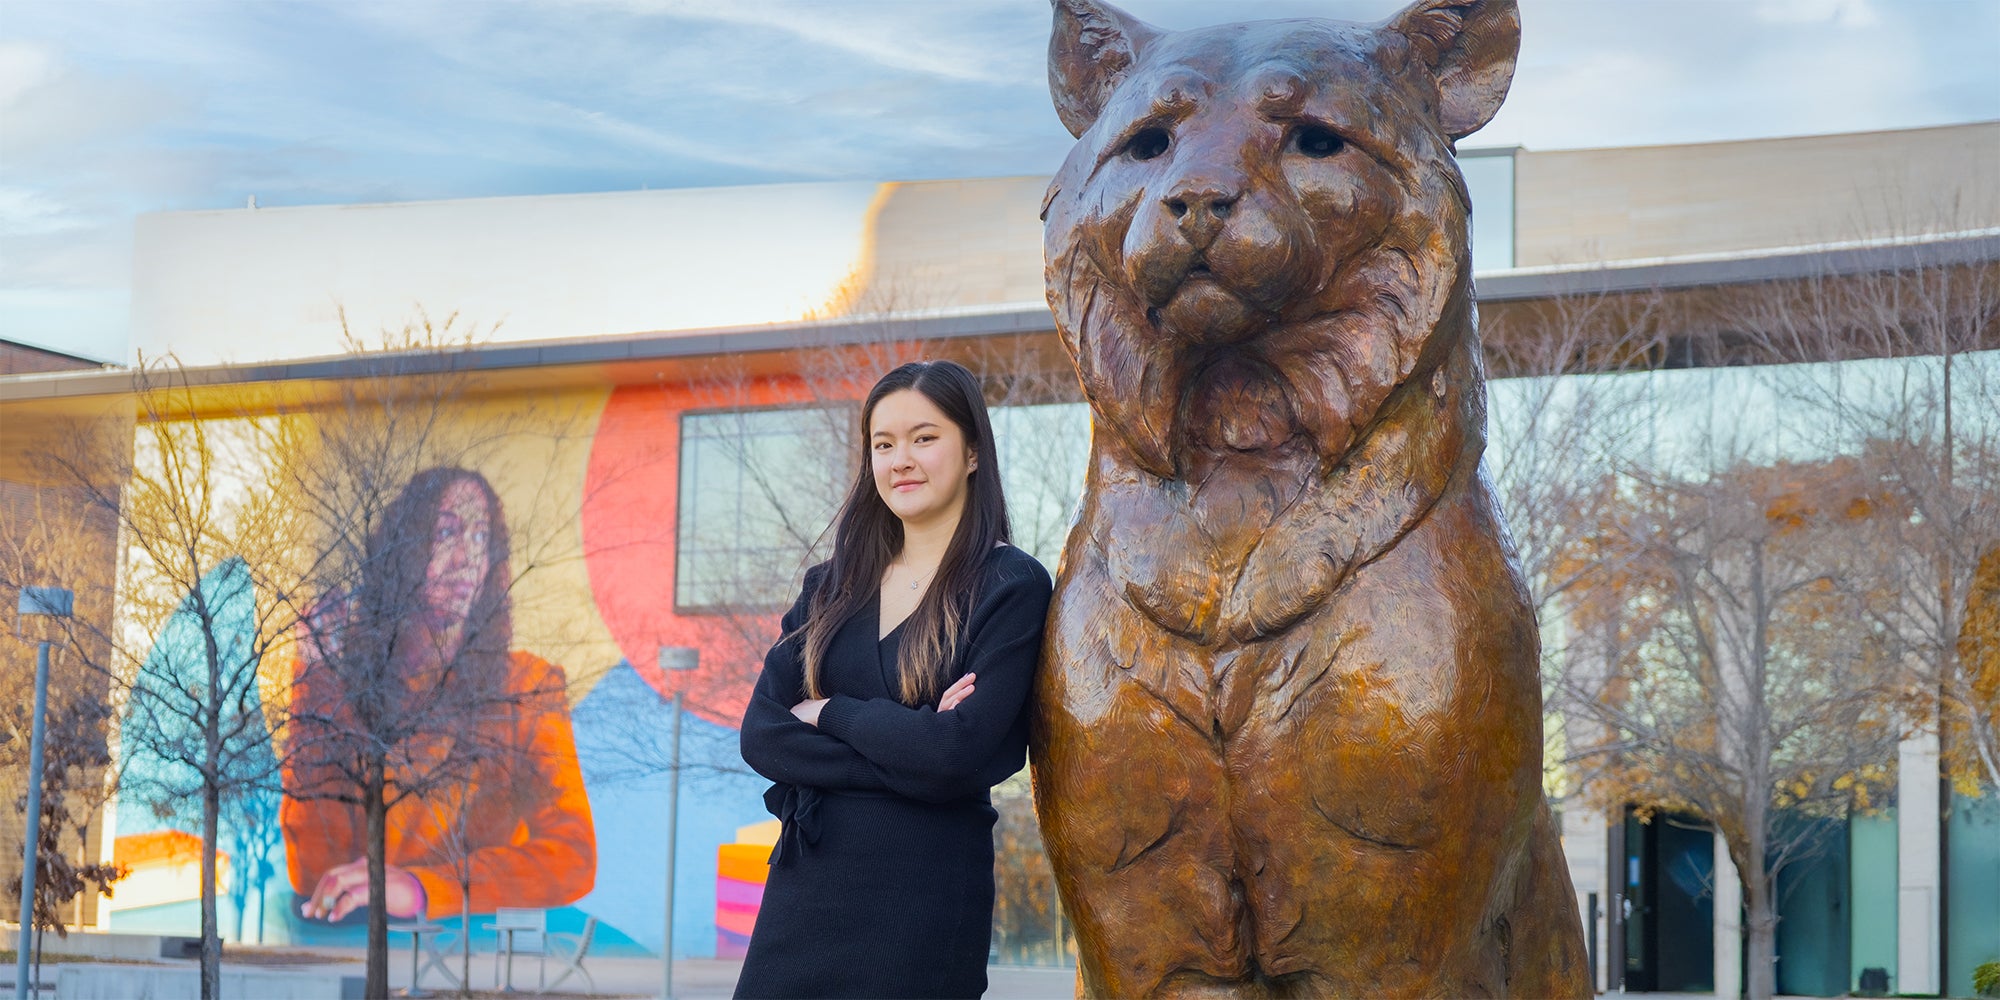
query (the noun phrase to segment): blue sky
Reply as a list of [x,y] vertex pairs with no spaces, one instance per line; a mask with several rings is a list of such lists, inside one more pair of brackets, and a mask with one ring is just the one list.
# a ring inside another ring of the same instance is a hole
[[[343,203],[823,180],[883,180],[1051,173],[1071,142],[1049,107],[1043,64],[1049,18],[1045,0],[445,0],[318,2],[307,0],[0,0],[0,336],[107,359],[123,359],[133,216],[180,209]],[[1506,108],[1467,144],[1575,148],[1898,128],[2000,118],[2000,4],[1989,0],[1523,0],[1524,52]],[[1400,7],[1392,0],[1131,0],[1124,8],[1164,28],[1257,17],[1328,16],[1374,20]]]

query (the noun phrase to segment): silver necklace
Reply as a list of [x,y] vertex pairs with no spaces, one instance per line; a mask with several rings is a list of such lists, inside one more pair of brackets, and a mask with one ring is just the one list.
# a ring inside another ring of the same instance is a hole
[[933,567],[930,571],[910,583],[909,589],[915,591],[933,575],[935,574],[937,567]]

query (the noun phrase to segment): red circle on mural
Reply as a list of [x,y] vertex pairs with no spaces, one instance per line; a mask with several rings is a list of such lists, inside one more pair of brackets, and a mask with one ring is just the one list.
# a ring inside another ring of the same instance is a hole
[[[687,709],[713,723],[737,728],[761,666],[762,655],[778,631],[778,616],[680,614],[675,608],[676,538],[679,487],[680,418],[688,409],[707,409],[689,388],[674,386],[628,386],[615,389],[606,402],[592,446],[580,519],[589,579],[600,614],[627,661],[663,698],[681,692]],[[758,380],[743,391],[743,406],[758,406],[797,400],[799,392],[791,380]],[[684,658],[686,648],[700,651],[693,670],[662,669],[662,659]]]

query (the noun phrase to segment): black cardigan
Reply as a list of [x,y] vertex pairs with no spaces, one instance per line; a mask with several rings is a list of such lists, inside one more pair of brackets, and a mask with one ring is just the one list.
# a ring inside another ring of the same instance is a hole
[[[933,803],[979,796],[1023,767],[1026,758],[1028,700],[1039,655],[1052,586],[1048,573],[1031,555],[1011,546],[996,547],[982,568],[983,575],[947,677],[952,681],[968,672],[977,674],[975,692],[952,711],[938,712],[933,703],[912,707],[899,701],[895,675],[885,670],[826,669],[822,685],[828,697],[816,728],[794,717],[789,709],[803,699],[802,628],[811,597],[826,578],[826,563],[808,570],[800,596],[781,622],[786,639],[770,648],[740,729],[742,755],[751,768],[781,786],[801,786],[832,791],[886,792]],[[878,626],[860,631],[871,641],[867,650],[831,648],[828,656],[874,656]],[[856,615],[878,622],[878,599]]]

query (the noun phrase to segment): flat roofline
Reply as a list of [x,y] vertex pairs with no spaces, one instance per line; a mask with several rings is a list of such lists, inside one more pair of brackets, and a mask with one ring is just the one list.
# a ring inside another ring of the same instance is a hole
[[1944,131],[1978,129],[2000,125],[2000,119],[1977,119],[1972,120],[1843,132],[1816,132],[1675,142],[1662,142],[1608,146],[1548,147],[1522,148],[1528,155],[1636,151],[1642,152],[1676,148],[1685,149],[1726,146],[1738,146],[1901,134],[1928,131]]
[[274,204],[259,202],[255,204],[142,212],[137,218],[204,216],[343,210],[362,212],[404,208],[504,202],[532,202],[543,203],[602,200],[640,196],[677,198],[707,196],[730,191],[895,186],[1031,180],[1046,182],[1046,175],[1012,175],[924,178],[784,181],[750,185],[710,185],[504,195],[477,195],[464,197],[362,202],[306,202]]
[[[862,345],[892,341],[938,341],[1053,331],[1053,322],[1045,303],[1024,304],[937,315],[875,317],[639,333],[574,339],[477,344],[465,350],[388,352],[331,355],[279,361],[193,366],[173,372],[175,387],[203,388],[261,383],[341,379],[376,375],[471,374],[557,366],[660,361]],[[27,374],[0,378],[0,403],[123,394],[135,390],[138,372],[130,367],[107,370]]]
[[1912,238],[1731,254],[1705,254],[1692,257],[1514,269],[1475,275],[1478,300],[1492,302],[1528,300],[1561,295],[1626,292],[1747,284],[1812,277],[1829,277],[2000,261],[2000,230],[1984,230],[1933,238]]
[[[670,331],[546,341],[492,343],[452,352],[391,352],[324,356],[283,361],[190,367],[175,373],[178,386],[207,387],[351,378],[377,374],[489,373],[548,367],[679,360],[904,341],[944,341],[1052,332],[1055,324],[1045,303],[1036,302],[927,314]],[[2000,262],[2000,231],[1983,231],[1944,238],[1881,242],[1785,252],[1703,256],[1699,258],[1505,270],[1475,274],[1478,299],[1487,302],[1525,301],[1569,294],[1596,294],[1749,284],[1768,281]],[[0,403],[116,395],[136,391],[138,373],[129,367],[0,377]]]

